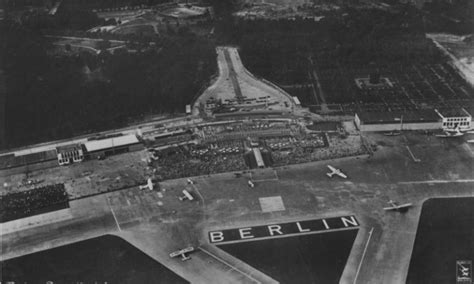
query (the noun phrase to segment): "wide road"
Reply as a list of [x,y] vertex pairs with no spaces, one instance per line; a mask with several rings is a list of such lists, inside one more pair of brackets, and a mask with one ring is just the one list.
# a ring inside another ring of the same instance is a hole
[[[249,101],[248,104],[244,104],[245,107],[252,107],[252,104],[256,104],[259,99],[260,109],[283,110],[287,112],[293,112],[294,108],[294,101],[290,95],[276,85],[261,78],[258,78],[251,74],[244,66],[240,58],[237,48],[221,46],[216,48],[219,75],[213,82],[194,103],[193,110],[193,115],[198,115],[201,110],[201,104],[204,105],[210,100],[220,101],[224,102],[237,100],[237,103],[242,103],[242,99],[256,99],[253,101]],[[271,106],[266,106],[262,101],[267,99]]]

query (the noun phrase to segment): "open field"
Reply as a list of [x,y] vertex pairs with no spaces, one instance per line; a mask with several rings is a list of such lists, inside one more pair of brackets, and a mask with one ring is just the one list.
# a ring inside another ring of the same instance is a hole
[[338,283],[350,252],[358,230],[346,230],[346,231],[317,234],[270,239],[258,241],[242,242],[232,244],[220,245],[219,248],[254,267],[272,277],[280,283]]
[[165,283],[189,283],[162,265],[158,263],[123,240],[115,236],[108,235],[60,247],[47,251],[40,252],[7,261],[2,263],[3,281],[11,281],[33,283],[43,283],[50,281],[57,283],[74,283],[80,281],[84,283],[104,282],[121,283],[145,283],[154,284],[158,278]]
[[[208,231],[273,223],[340,216],[355,215],[361,225],[341,278],[342,283],[402,283],[406,278],[422,204],[427,198],[441,196],[473,196],[472,187],[474,182],[473,161],[466,151],[463,140],[443,140],[413,132],[407,132],[403,136],[391,137],[369,133],[366,138],[378,148],[372,157],[356,157],[275,168],[276,172],[272,179],[261,179],[254,188],[247,187],[248,176],[236,177],[233,173],[229,173],[193,178],[194,185],[187,184],[186,179],[171,180],[160,183],[161,191],[140,191],[136,187],[70,202],[72,219],[40,224],[34,227],[2,235],[3,243],[2,260],[108,233],[120,236],[188,281],[211,283],[246,283],[258,281],[262,283],[273,283],[268,277],[246,264],[230,256],[222,254],[208,241]],[[185,262],[169,258],[169,252],[190,245],[200,248],[192,255],[192,260]],[[284,206],[283,211],[263,212],[259,198],[279,196]],[[410,202],[415,205],[406,214],[381,210],[390,199],[402,202]],[[350,176],[348,180],[329,179],[325,174],[327,163],[340,168]],[[184,188],[196,197],[196,202],[180,202],[177,197]],[[407,151],[406,146],[422,161],[416,163]],[[260,170],[252,170],[255,175]]]
[[[474,227],[474,214],[472,214],[472,210],[474,203],[474,198],[435,198],[424,202],[420,219],[420,223],[416,237],[413,254],[407,279],[407,283],[420,283],[425,281],[429,283],[452,283],[454,279],[470,276],[472,280],[472,271],[466,275],[460,272],[457,261],[471,261],[471,266],[474,253],[473,238],[472,231]],[[465,268],[470,266],[464,263]]]

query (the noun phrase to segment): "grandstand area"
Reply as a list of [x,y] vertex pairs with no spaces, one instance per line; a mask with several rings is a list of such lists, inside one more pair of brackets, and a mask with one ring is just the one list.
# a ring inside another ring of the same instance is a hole
[[302,120],[285,118],[265,119],[254,118],[253,120],[237,120],[206,122],[180,126],[166,127],[158,123],[153,126],[136,130],[136,134],[119,134],[97,135],[68,144],[65,142],[54,148],[44,146],[36,151],[18,151],[0,156],[4,181],[2,192],[7,193],[19,192],[57,183],[64,184],[70,201],[92,195],[119,190],[144,184],[149,176],[157,181],[193,176],[200,176],[228,172],[242,172],[257,168],[273,167],[367,153],[361,137],[347,134],[351,129],[347,131],[330,123],[313,123]]

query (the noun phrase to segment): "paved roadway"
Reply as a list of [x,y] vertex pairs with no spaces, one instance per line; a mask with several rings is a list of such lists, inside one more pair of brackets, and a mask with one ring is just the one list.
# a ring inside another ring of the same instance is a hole
[[[135,188],[88,198],[72,202],[70,212],[72,219],[48,222],[11,233],[3,234],[1,260],[105,234],[115,234],[123,238],[193,283],[273,283],[271,277],[258,272],[230,256],[219,255],[208,242],[207,233],[211,230],[311,218],[319,218],[355,214],[362,225],[341,279],[341,283],[404,283],[408,270],[422,203],[429,197],[474,196],[473,158],[466,156],[466,150],[460,143],[407,133],[407,138],[395,137],[369,136],[372,142],[379,145],[373,157],[356,157],[276,168],[277,179],[257,182],[255,188],[248,188],[246,174],[239,178],[230,173],[195,178],[195,186],[188,185],[185,179],[166,181],[161,184],[162,191],[141,191]],[[260,207],[259,197],[281,196],[286,211],[263,213]],[[167,257],[170,252],[189,245],[204,248],[192,255],[192,260],[185,262]],[[414,207],[404,214],[382,211],[389,199],[413,203]],[[330,179],[325,176],[327,163],[342,168],[349,176],[349,180]],[[180,202],[177,198],[185,187],[199,199],[195,202]],[[411,149],[421,162],[413,162],[402,141],[410,144]]]
[[[294,108],[294,102],[290,95],[274,84],[263,79],[257,78],[248,71],[244,66],[239,56],[237,48],[233,47],[216,47],[218,67],[219,69],[219,75],[213,83],[203,93],[195,102],[193,108],[193,114],[198,116],[200,104],[204,104],[211,98],[218,100],[234,100],[237,98],[240,102],[244,97],[249,98],[270,97],[270,102],[279,102],[270,106],[274,110],[281,110],[289,112],[293,112]],[[260,103],[259,109],[267,108],[264,104]],[[252,104],[245,104],[244,107],[252,107]]]

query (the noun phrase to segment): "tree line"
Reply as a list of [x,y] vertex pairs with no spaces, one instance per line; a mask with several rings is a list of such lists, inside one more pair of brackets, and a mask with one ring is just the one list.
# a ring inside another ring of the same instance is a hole
[[159,46],[132,54],[125,51],[112,54],[104,52],[97,56],[86,53],[78,53],[74,55],[50,55],[51,43],[37,30],[32,30],[27,26],[4,20],[0,25],[1,43],[1,57],[0,62],[5,71],[7,95],[6,102],[6,120],[7,146],[11,147],[38,142],[69,137],[91,131],[99,131],[122,126],[132,119],[136,119],[148,114],[171,113],[183,113],[186,104],[190,104],[198,91],[216,71],[215,47],[211,41],[188,34],[177,34],[161,38]]

